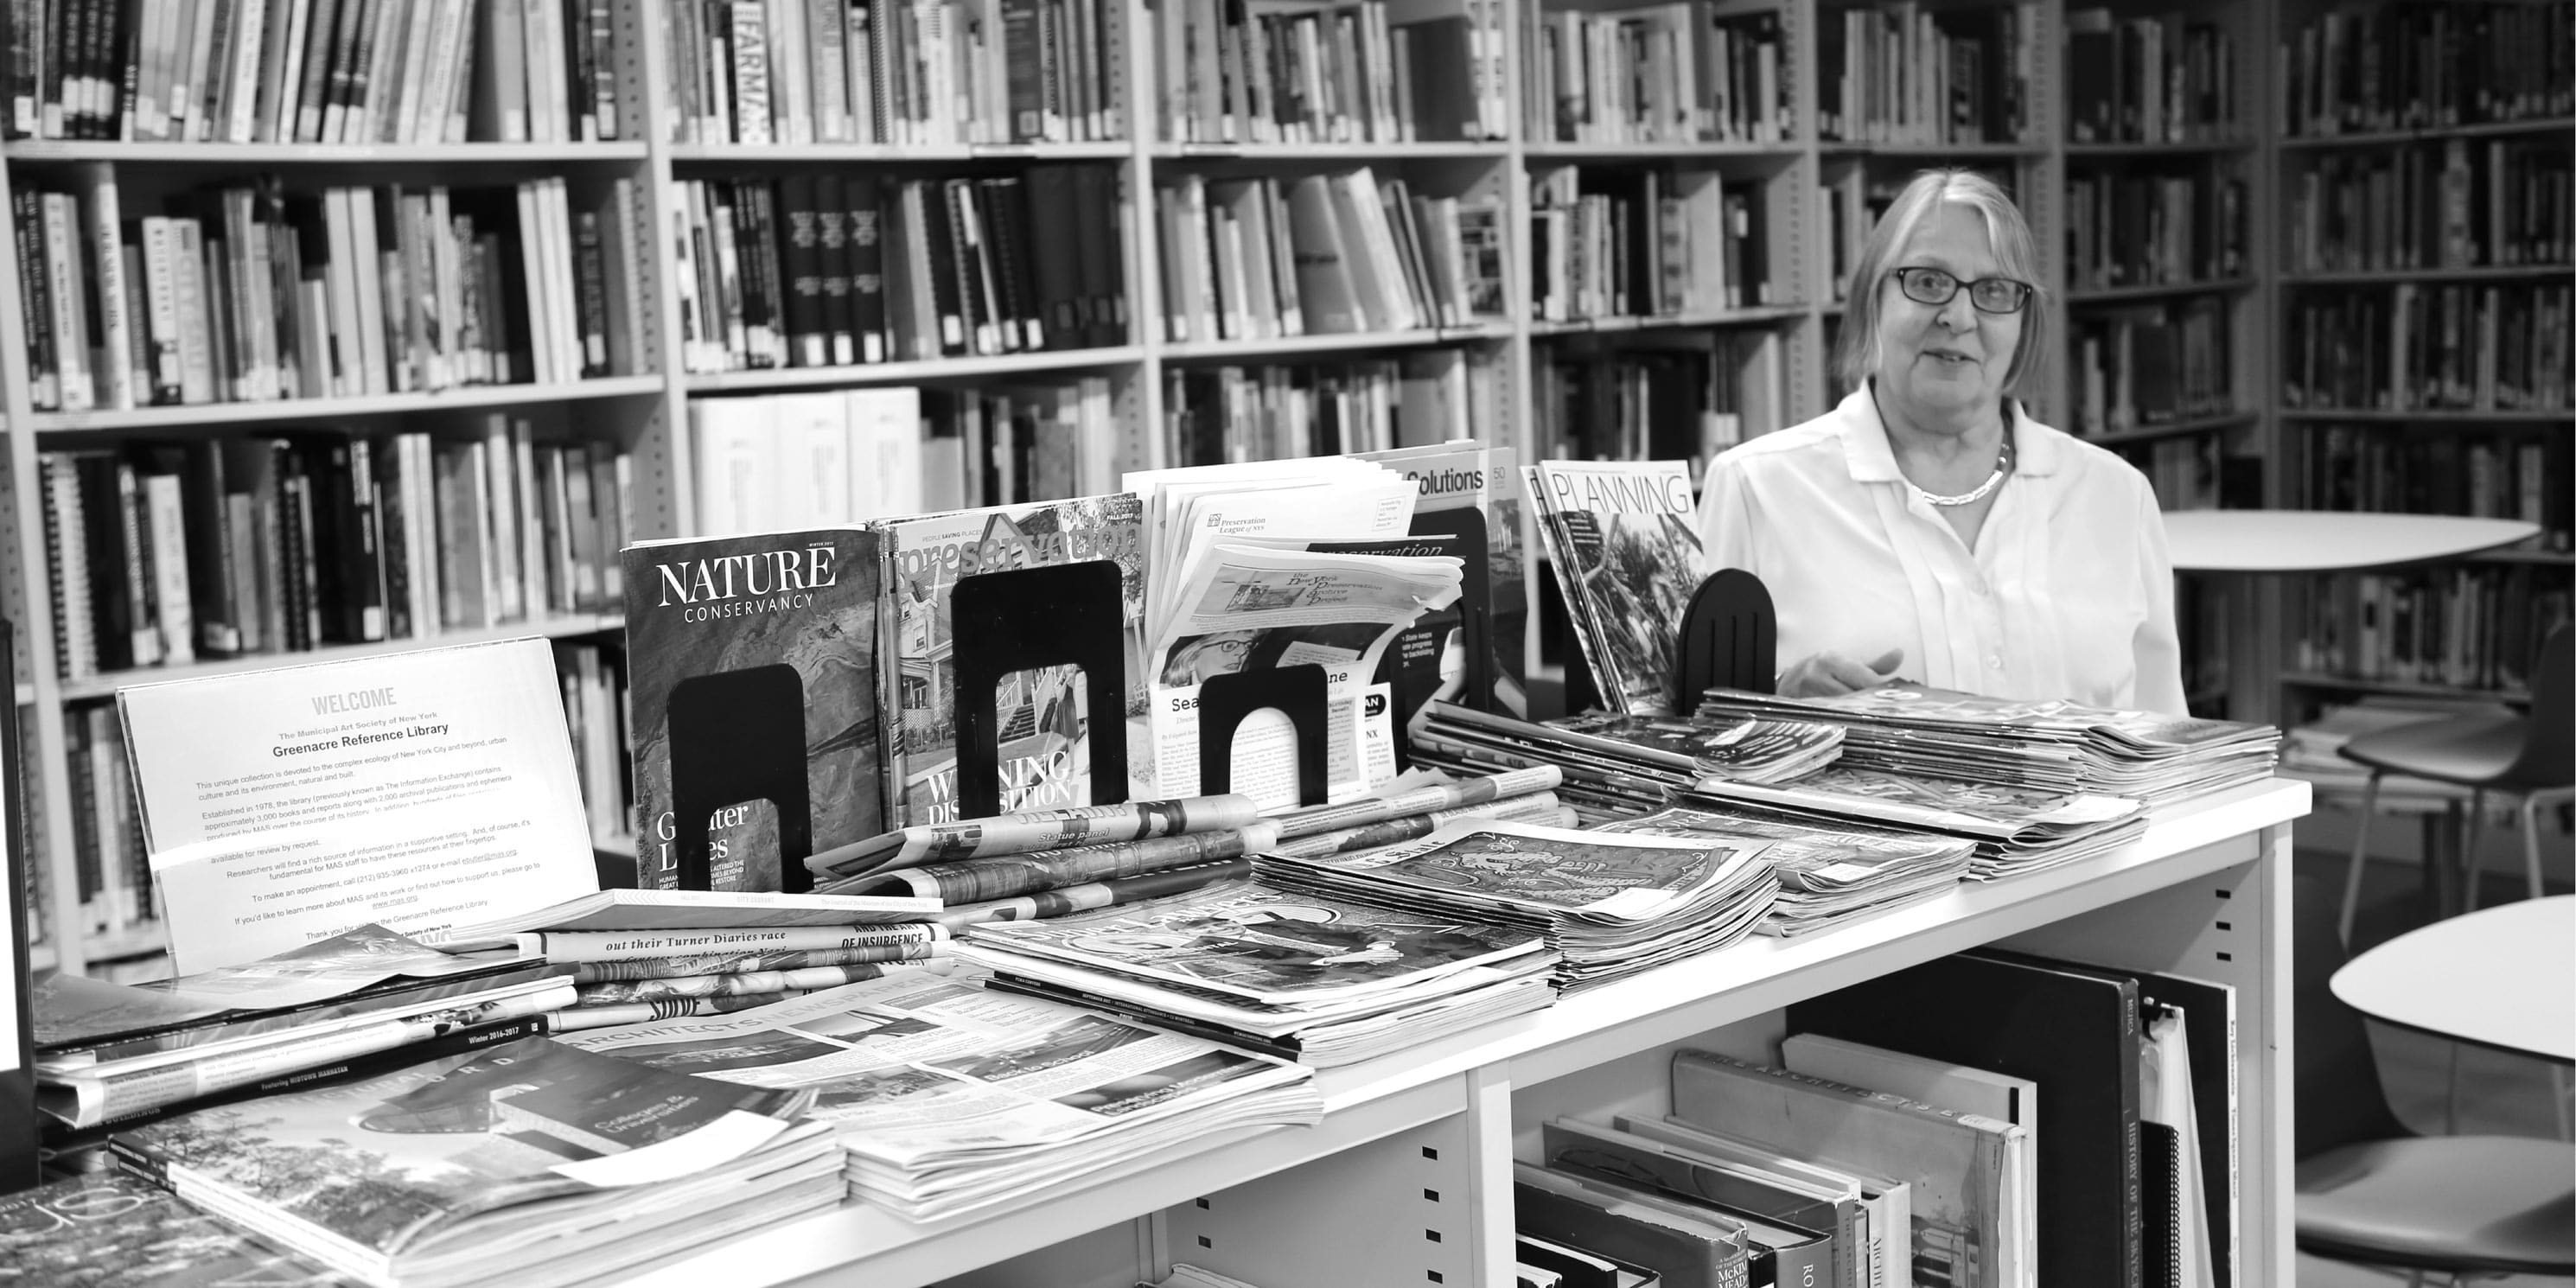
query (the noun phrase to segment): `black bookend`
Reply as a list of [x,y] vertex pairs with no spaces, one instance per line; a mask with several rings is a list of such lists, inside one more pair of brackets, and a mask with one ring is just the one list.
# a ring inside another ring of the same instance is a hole
[[[1464,662],[1463,683],[1457,699],[1462,705],[1493,712],[1496,668],[1492,634],[1493,615],[1487,521],[1482,509],[1467,508],[1415,513],[1410,530],[1412,535],[1442,535],[1456,538],[1450,550],[1463,561],[1463,584],[1458,605]],[[1399,703],[1399,710],[1412,710]]]
[[1290,720],[1295,736],[1300,805],[1319,805],[1327,802],[1329,785],[1328,752],[1328,680],[1320,663],[1239,672],[1214,677],[1202,683],[1199,701],[1199,794],[1221,795],[1231,790],[1234,737],[1243,721],[1257,710],[1278,709]]
[[983,817],[1001,813],[999,684],[1009,674],[1043,667],[1073,665],[1082,669],[1086,693],[1091,805],[1125,802],[1128,782],[1124,692],[1126,660],[1121,569],[1113,561],[1091,561],[980,574],[959,579],[951,594],[959,817]]
[[1707,688],[1724,687],[1767,694],[1775,688],[1776,622],[1773,601],[1759,577],[1747,570],[1728,568],[1706,577],[1691,599],[1682,621],[1675,712],[1696,711]]
[[802,678],[793,666],[779,663],[685,679],[674,684],[667,707],[678,889],[710,890],[711,860],[707,821],[721,808],[758,800],[770,801],[778,814],[780,889],[788,894],[810,892],[813,878],[803,862],[813,851],[805,735],[805,698]]
[[[28,887],[24,838],[25,821],[17,705],[0,705],[0,836],[5,836],[5,872],[0,872],[0,880],[5,880],[9,958],[3,986],[12,990],[7,1013],[12,1018],[0,1040],[7,1043],[6,1060],[0,1060],[0,1194],[36,1186],[40,1179],[37,1149],[39,1131],[33,1074],[32,1012],[33,998],[28,945],[34,918],[26,903]],[[0,670],[15,676],[14,622],[0,618]]]

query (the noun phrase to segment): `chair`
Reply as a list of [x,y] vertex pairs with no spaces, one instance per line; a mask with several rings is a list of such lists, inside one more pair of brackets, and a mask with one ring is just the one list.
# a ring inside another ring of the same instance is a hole
[[2571,628],[2563,624],[2550,632],[2531,672],[2531,716],[2477,715],[2430,720],[2360,737],[2342,746],[2342,756],[2372,768],[2362,801],[2338,922],[2342,943],[2350,943],[2370,827],[2383,775],[2394,773],[2471,789],[2462,844],[2464,907],[2475,908],[2476,842],[2487,793],[2518,794],[2530,898],[2543,894],[2538,821],[2541,807],[2576,798],[2576,726],[2570,726],[2571,702],[2576,702],[2576,674],[2571,674]]
[[2513,1273],[2564,1276],[2576,1273],[2576,1164],[2561,1141],[2505,1136],[2417,1136],[2399,1122],[2387,1103],[2362,1016],[2333,995],[2328,982],[2346,958],[2320,882],[2301,878],[2293,881],[2293,986],[2296,1239],[2301,1249],[2330,1259],[2453,1276]]

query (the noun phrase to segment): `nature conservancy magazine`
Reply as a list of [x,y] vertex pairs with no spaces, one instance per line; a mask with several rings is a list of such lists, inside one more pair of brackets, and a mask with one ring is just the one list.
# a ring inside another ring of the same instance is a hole
[[[1094,561],[1114,562],[1120,571],[1122,621],[1132,630],[1142,618],[1144,589],[1139,500],[1129,493],[952,512],[884,521],[886,580],[881,626],[886,640],[875,674],[880,702],[898,723],[888,733],[888,825],[897,828],[958,818],[954,592],[959,581],[975,575]],[[1124,736],[1122,719],[1145,712],[1143,680],[1130,669],[1126,712],[1090,712],[1081,671],[1070,666],[1047,666],[1011,673],[1001,681],[997,721],[1004,812],[1090,803],[1087,731],[1097,726],[1105,736]]]
[[1544,950],[1544,938],[1536,933],[1265,888],[1251,881],[1230,881],[1152,903],[1090,912],[1047,921],[994,923],[972,928],[960,955],[1001,968],[1013,957],[1035,957],[1201,988],[1267,1004],[1387,990],[1414,979],[1433,978],[1480,966],[1491,967]]
[[896,967],[882,977],[730,1015],[670,1020],[568,1035],[566,1044],[669,1071],[812,1093],[811,1115],[839,1128],[853,1188],[913,1219],[929,1219],[1059,1187],[1070,1177],[1119,1163],[1153,1147],[1230,1126],[1314,1122],[1322,1105],[1303,1068],[1074,1007],[987,990],[974,979]]
[[288,1253],[137,1179],[114,1173],[69,1178],[0,1199],[0,1285],[22,1288],[337,1288],[354,1282],[313,1262]]
[[[848,528],[641,543],[623,552],[640,885],[645,887],[800,892],[811,885],[801,862],[807,855],[883,831],[875,673],[880,648],[878,534]],[[703,857],[678,843],[684,832],[705,838]],[[687,792],[695,818],[675,817]]]
[[1665,715],[1674,713],[1679,631],[1689,602],[1707,571],[1687,462],[1587,462],[1549,461],[1526,468],[1540,533],[1605,707],[1630,714]]
[[476,1054],[433,1061],[362,1082],[209,1109],[152,1123],[112,1141],[121,1167],[300,1254],[374,1285],[545,1284],[586,1278],[663,1252],[639,1231],[680,1225],[760,1195],[775,1209],[802,1202],[823,1141],[789,1122],[812,1100],[810,1092],[763,1089],[674,1075],[533,1037]]

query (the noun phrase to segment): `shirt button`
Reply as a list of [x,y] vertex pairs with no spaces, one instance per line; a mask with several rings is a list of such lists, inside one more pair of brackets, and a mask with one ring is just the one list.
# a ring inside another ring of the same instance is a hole
[[1990,653],[1986,659],[1986,664],[1989,669],[1999,671],[2003,669],[2004,663],[2001,653]]
[[1991,596],[1992,591],[1990,583],[1982,577],[1973,583],[1974,592],[1981,597]]

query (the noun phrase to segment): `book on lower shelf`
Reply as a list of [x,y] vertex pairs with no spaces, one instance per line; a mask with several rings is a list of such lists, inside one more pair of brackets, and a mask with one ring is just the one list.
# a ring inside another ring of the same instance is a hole
[[2044,36],[2043,15],[2035,4],[1935,10],[1916,5],[1820,11],[1816,19],[1818,132],[1825,141],[1890,144],[2001,143],[2024,141],[2035,122],[2046,118],[2038,99],[2052,88],[2034,81],[2030,71],[2042,63],[2036,48]]
[[[2295,139],[2568,116],[2576,107],[2570,72],[2576,69],[2576,23],[2562,6],[2474,3],[2425,7],[2386,5],[2324,11],[2282,34],[2280,78],[2281,134]],[[2362,76],[2349,73],[2363,50],[2439,50],[2420,73],[2401,76]]]
[[1705,142],[1779,144],[1793,135],[1786,41],[1779,12],[1732,12],[1707,0],[1690,3],[1596,12],[1531,5],[1523,13],[1523,117],[1529,140],[1600,145]]
[[1786,292],[1775,288],[1761,184],[1726,178],[1715,170],[1560,166],[1532,173],[1528,276],[1533,318],[1550,323],[1692,315],[1784,303]]
[[2066,65],[2068,69],[2068,137],[2072,143],[2183,143],[2229,138],[2245,128],[2237,97],[2236,41],[2226,26],[2180,13],[2126,16],[2102,7],[2070,8],[2064,15]]
[[2500,285],[2406,281],[2379,287],[2303,287],[2284,300],[2281,402],[2294,411],[2530,412],[2563,410],[2576,405],[2576,365],[2571,365],[2571,313],[2576,311],[2576,289],[2563,284]]
[[1443,346],[1408,352],[1397,358],[1242,367],[1233,365],[1176,367],[1165,370],[1164,459],[1176,466],[1255,462],[1337,453],[1376,452],[1476,437],[1499,422],[1504,368],[1489,348]]
[[1154,101],[1160,139],[1172,143],[1322,145],[1500,141],[1508,131],[1502,6],[1481,0],[1368,0],[1335,8],[1260,10],[1208,0],[1179,0],[1156,8],[1154,26],[1161,72]]

